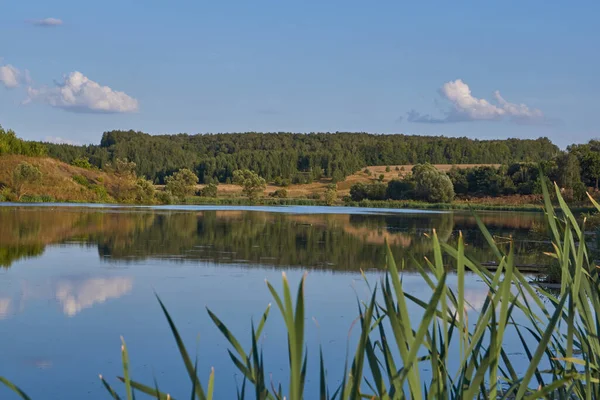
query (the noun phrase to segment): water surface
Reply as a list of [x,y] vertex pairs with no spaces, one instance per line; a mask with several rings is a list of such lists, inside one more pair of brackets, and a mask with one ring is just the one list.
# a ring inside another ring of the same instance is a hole
[[[107,397],[97,377],[100,372],[118,386],[113,377],[120,373],[120,335],[124,336],[129,346],[134,378],[151,384],[154,375],[165,389],[180,397],[188,395],[189,385],[174,342],[154,296],[157,292],[167,305],[190,349],[199,349],[199,371],[206,381],[211,367],[215,367],[218,398],[234,398],[237,376],[226,353],[227,345],[208,318],[204,307],[209,306],[248,346],[250,319],[257,320],[271,300],[263,280],[267,279],[280,288],[281,272],[285,270],[295,286],[306,270],[307,340],[311,356],[322,343],[332,384],[341,376],[347,341],[359,330],[349,331],[356,314],[356,297],[363,299],[369,294],[359,271],[364,270],[372,283],[382,275],[385,241],[398,259],[407,260],[404,281],[408,291],[419,295],[428,292],[426,283],[410,269],[432,252],[429,236],[435,231],[442,241],[454,244],[460,230],[466,238],[468,255],[479,261],[494,260],[469,213],[318,207],[224,207],[198,206],[148,207],[47,206],[0,206],[0,376],[9,377],[35,398],[51,399],[80,398],[102,399]],[[500,244],[514,238],[518,264],[543,264],[549,261],[540,253],[549,249],[549,243],[538,232],[543,225],[542,214],[491,212],[479,213]],[[274,383],[286,380],[286,337],[278,311],[273,309],[261,341]],[[475,313],[485,297],[484,287],[471,275],[467,283],[467,296]],[[315,372],[307,381],[307,393],[315,393],[319,376]],[[9,393],[0,388],[0,398],[11,398]],[[317,367],[314,355],[308,367]],[[414,306],[411,310],[417,317],[420,311]]]

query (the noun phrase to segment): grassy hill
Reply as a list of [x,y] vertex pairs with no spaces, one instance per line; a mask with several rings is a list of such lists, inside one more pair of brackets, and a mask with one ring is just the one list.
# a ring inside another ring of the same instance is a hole
[[2,155],[0,159],[0,188],[11,186],[13,169],[22,162],[27,162],[39,168],[42,174],[42,178],[38,183],[25,185],[23,189],[23,200],[33,197],[46,196],[57,201],[66,202],[110,202],[114,201],[111,195],[115,184],[115,176],[96,169],[86,169],[73,166],[52,158],[38,157],[30,157],[19,155]]

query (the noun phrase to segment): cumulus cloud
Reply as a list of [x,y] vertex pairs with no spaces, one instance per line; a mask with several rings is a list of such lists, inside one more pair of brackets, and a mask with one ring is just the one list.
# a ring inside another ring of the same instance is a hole
[[52,143],[57,144],[79,145],[81,145],[81,143],[77,141],[72,140],[59,137],[49,136],[44,137],[44,142]]
[[83,310],[91,307],[97,304],[101,304],[110,299],[114,299],[119,298],[131,291],[133,286],[133,280],[128,277],[112,277],[108,278],[93,278],[80,282],[72,280],[65,280],[58,283],[56,290],[56,298],[61,304],[63,308],[63,312],[70,317],[74,316]]
[[484,99],[473,96],[468,85],[460,79],[445,83],[439,92],[442,97],[451,103],[451,108],[442,117],[438,117],[427,114],[422,114],[414,110],[407,112],[407,119],[409,122],[424,123],[446,123],[468,121],[479,121],[483,120],[494,121],[507,119],[516,122],[540,122],[544,121],[544,114],[538,109],[532,109],[524,104],[517,104],[506,101],[501,95],[499,91],[495,91],[494,96],[495,104]]
[[24,75],[20,71],[20,70],[13,66],[9,64],[0,66],[0,82],[7,88],[13,88],[18,87]]
[[28,88],[28,99],[24,102],[38,101],[49,105],[58,108],[73,112],[104,113],[126,113],[138,111],[139,105],[137,100],[123,92],[116,91],[107,86],[103,86],[85,76],[80,72],[77,71],[65,76],[63,83],[57,83],[55,87],[45,87],[37,89],[33,88]]
[[63,22],[61,19],[53,18],[45,18],[43,19],[31,20],[30,23],[36,26],[48,27],[52,27],[59,26],[63,24]]

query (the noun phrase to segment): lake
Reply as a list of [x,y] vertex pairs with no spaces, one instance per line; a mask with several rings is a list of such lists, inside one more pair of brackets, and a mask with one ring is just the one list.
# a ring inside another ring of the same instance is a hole
[[[120,336],[127,340],[133,379],[152,385],[155,376],[162,390],[179,397],[188,396],[191,388],[169,327],[155,297],[155,293],[164,301],[191,352],[198,351],[198,372],[205,383],[213,366],[215,370],[216,398],[235,398],[236,385],[242,382],[227,354],[228,344],[206,314],[206,306],[218,315],[248,348],[250,344],[250,321],[257,321],[272,299],[264,282],[267,278],[279,291],[284,270],[295,288],[306,270],[306,337],[309,350],[309,375],[307,379],[307,399],[318,394],[318,346],[322,344],[331,385],[340,381],[348,342],[354,343],[358,329],[350,330],[357,313],[356,299],[366,299],[369,292],[361,274],[361,269],[373,284],[382,276],[386,241],[397,259],[406,261],[404,281],[407,292],[429,296],[428,285],[414,271],[414,264],[431,255],[432,247],[428,236],[435,229],[440,240],[453,244],[462,230],[467,246],[467,255],[483,263],[494,259],[472,216],[466,212],[445,212],[329,207],[228,207],[204,206],[113,207],[50,204],[42,206],[0,206],[0,375],[11,379],[35,399],[109,398],[97,376],[102,373],[116,388],[122,388],[114,377],[121,375]],[[481,218],[501,245],[507,246],[510,237],[514,238],[517,264],[547,264],[550,260],[540,252],[552,249],[545,235],[538,233],[544,226],[542,213],[480,212]],[[286,384],[287,356],[286,336],[279,311],[273,307],[261,340],[274,384]],[[473,274],[467,278],[466,295],[475,313],[485,298],[486,290]],[[15,398],[2,386],[0,398]],[[410,308],[418,316],[418,307]]]

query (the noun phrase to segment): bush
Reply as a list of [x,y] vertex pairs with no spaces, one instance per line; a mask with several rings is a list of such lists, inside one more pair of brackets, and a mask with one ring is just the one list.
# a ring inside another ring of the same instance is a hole
[[418,164],[413,167],[413,174],[412,179],[414,180],[416,197],[428,202],[441,203],[451,202],[454,197],[454,191],[452,183],[449,177],[430,164]]
[[210,183],[201,189],[200,193],[202,197],[215,198],[217,197],[218,190],[218,186],[214,183]]
[[384,178],[385,178],[384,174],[380,174],[378,178],[379,182],[383,182]]
[[165,179],[166,185],[166,190],[170,191],[174,195],[184,201],[185,197],[193,194],[195,185],[198,183],[198,178],[194,172],[186,168],[183,168],[173,174]]
[[156,191],[155,194],[155,198],[157,203],[166,205],[175,203],[174,202],[174,198],[171,192],[166,190],[164,191]]
[[357,183],[350,188],[350,196],[353,201],[361,201],[366,199],[371,200],[385,200],[387,197],[386,193],[387,189],[386,185],[379,183],[369,184]]
[[152,182],[144,178],[138,178],[136,182],[135,192],[136,192],[135,198],[136,202],[146,204],[153,203],[154,200],[155,188]]
[[251,200],[255,200],[259,195],[263,193],[266,187],[266,180],[254,172],[246,169],[244,170],[236,170],[234,173],[234,183],[242,187],[243,193]]
[[386,172],[390,172],[391,170],[390,166],[386,166],[385,170]]
[[312,193],[307,196],[308,199],[317,200],[321,200],[321,195],[318,193]]
[[414,192],[415,188],[414,181],[407,179],[402,180],[392,180],[388,183],[386,193],[386,198],[394,200],[406,200],[414,198],[415,194]]
[[15,202],[19,199],[17,197],[15,194],[11,189],[7,187],[3,187],[0,191],[0,201]]
[[84,176],[82,175],[73,175],[72,179],[77,183],[87,188],[89,188],[91,185],[90,181]]
[[286,189],[279,189],[269,194],[270,197],[279,198],[286,198],[288,197],[288,193]]
[[98,185],[93,185],[91,189],[94,193],[96,197],[96,201],[105,202],[110,202],[110,196],[108,193],[107,189],[103,185],[97,184]]
[[32,184],[37,182],[42,179],[42,174],[38,167],[33,165],[26,162],[22,162],[15,167],[12,174],[12,188],[18,199],[22,196],[23,187],[27,184]]
[[324,198],[325,202],[328,206],[334,205],[337,199],[337,186],[334,184],[330,185],[329,184],[324,194]]
[[71,162],[71,165],[82,168],[86,169],[90,169],[92,168],[92,164],[90,163],[88,158],[84,157],[78,157]]

